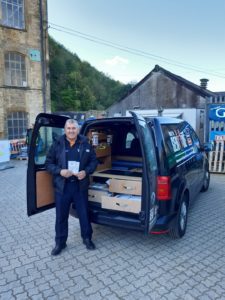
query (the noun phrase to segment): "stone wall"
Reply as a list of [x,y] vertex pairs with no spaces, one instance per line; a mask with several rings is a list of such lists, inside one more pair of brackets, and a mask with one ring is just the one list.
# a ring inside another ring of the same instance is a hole
[[[28,126],[31,126],[34,122],[37,114],[44,111],[43,102],[43,80],[42,73],[43,63],[40,54],[39,58],[34,59],[31,55],[33,52],[41,54],[42,50],[41,44],[40,23],[40,13],[39,0],[35,0],[31,1],[25,0],[25,30],[20,30],[0,25],[0,138],[7,138],[7,116],[10,112],[17,111],[22,111],[28,113]],[[24,87],[14,87],[6,85],[5,78],[4,56],[8,51],[17,52],[25,56],[26,70],[26,83],[24,83]],[[46,75],[48,72],[48,54],[47,31],[43,30],[45,36],[43,37],[44,51],[45,78],[44,79],[46,87],[46,111],[50,112],[50,85]],[[47,0],[42,0],[43,16],[43,20],[47,20]],[[43,22],[43,27],[46,28],[46,21]]]

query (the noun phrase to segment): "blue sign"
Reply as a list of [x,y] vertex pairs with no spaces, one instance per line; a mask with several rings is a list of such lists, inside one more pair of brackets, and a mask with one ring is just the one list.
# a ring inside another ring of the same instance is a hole
[[221,136],[221,137],[225,136],[225,131],[214,131],[210,132],[209,140],[212,141],[216,140],[216,136]]
[[41,58],[40,51],[35,49],[29,49],[28,53],[29,51],[29,55],[30,59],[32,61],[40,62],[41,60]]
[[210,105],[209,108],[209,118],[210,120],[219,121],[225,121],[225,105]]

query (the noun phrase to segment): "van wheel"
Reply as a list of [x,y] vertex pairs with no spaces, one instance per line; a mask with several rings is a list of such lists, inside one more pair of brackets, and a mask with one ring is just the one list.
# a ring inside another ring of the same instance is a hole
[[182,238],[184,235],[186,231],[187,226],[188,210],[188,199],[186,195],[184,195],[180,204],[179,210],[172,226],[170,229],[169,233],[171,237],[175,239]]
[[203,185],[201,189],[201,192],[204,192],[208,190],[210,182],[210,174],[208,170],[205,171],[205,172]]

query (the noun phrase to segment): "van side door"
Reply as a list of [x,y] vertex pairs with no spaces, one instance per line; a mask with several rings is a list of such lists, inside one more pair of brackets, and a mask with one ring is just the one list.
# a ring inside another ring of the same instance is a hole
[[156,223],[158,210],[158,205],[156,197],[157,172],[156,151],[151,131],[147,123],[143,117],[133,112],[129,112],[132,114],[138,134],[140,144],[142,153],[143,165],[142,190],[142,211],[144,215],[145,221],[145,234],[148,234]]
[[54,193],[52,183],[52,178],[51,174],[46,171],[45,164],[46,156],[50,147],[55,140],[64,133],[64,125],[68,117],[50,114],[40,113],[36,118],[35,124],[33,130],[30,144],[28,147],[28,157],[27,180],[27,212],[28,216],[30,216],[54,207]]

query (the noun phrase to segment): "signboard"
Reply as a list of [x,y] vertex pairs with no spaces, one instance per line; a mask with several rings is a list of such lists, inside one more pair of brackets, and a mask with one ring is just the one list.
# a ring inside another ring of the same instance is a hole
[[219,121],[225,121],[225,104],[220,104],[222,105],[210,105],[209,108],[209,118],[210,120]]
[[225,136],[225,132],[223,131],[211,131],[209,135],[209,140],[212,141],[224,139],[222,138]]
[[221,141],[219,142],[225,141],[225,135],[215,135],[215,141]]
[[0,140],[0,163],[7,162],[11,161],[10,160],[10,142],[7,140]]
[[32,61],[40,62],[41,60],[41,58],[40,51],[36,49],[29,49],[28,51],[31,62]]

